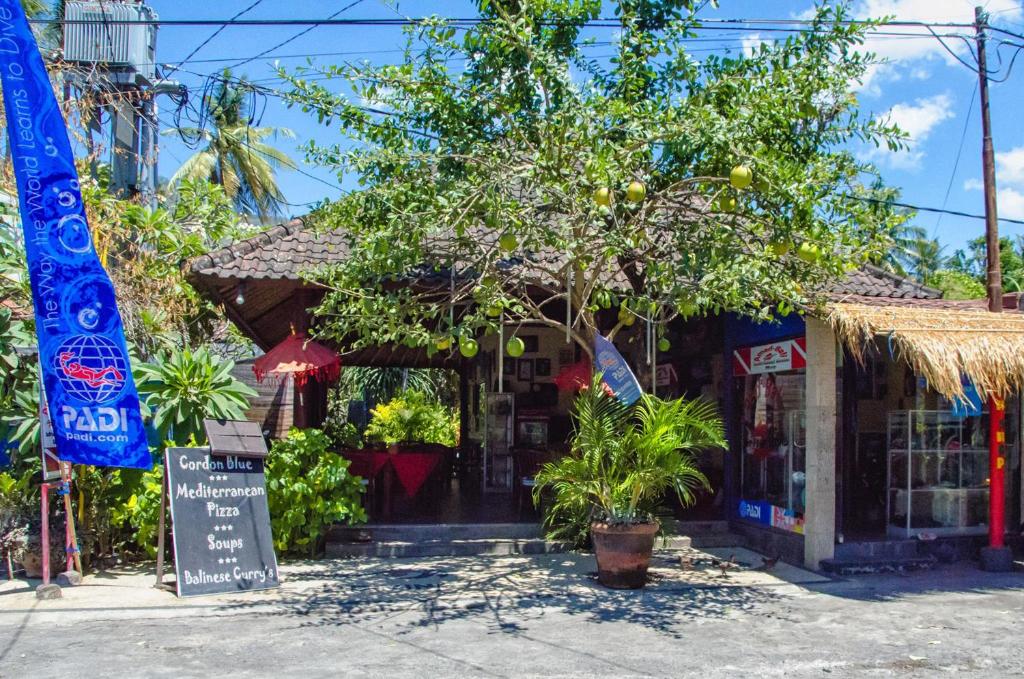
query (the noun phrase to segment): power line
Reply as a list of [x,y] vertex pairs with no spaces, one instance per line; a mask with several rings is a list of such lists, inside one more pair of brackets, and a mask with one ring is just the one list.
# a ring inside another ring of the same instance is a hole
[[[950,178],[944,197],[942,204],[942,209],[945,210],[955,180],[969,125],[973,111],[973,107],[977,95],[977,91],[972,85],[972,94],[967,113],[961,137]],[[943,214],[940,213],[935,225],[936,230],[941,223]]]
[[[233,64],[230,68],[236,68],[245,65],[282,47],[307,34],[322,24],[314,24],[308,28],[295,34],[291,37],[256,55]],[[327,21],[333,20],[340,15],[352,8],[364,2],[364,0],[353,0],[353,1],[328,17]]]
[[[943,214],[968,218],[984,220],[984,215],[975,214],[952,210],[920,206],[896,201],[878,199],[850,194],[846,194],[841,197],[876,204],[927,212]],[[999,217],[999,221],[1020,225],[1024,225],[1024,220],[1003,217]]]
[[[190,59],[228,27],[227,24],[221,26],[195,48],[180,62],[172,67],[168,73],[163,77],[169,78],[177,68],[187,63]],[[259,5],[264,0],[257,0],[234,15],[231,20],[237,19]]]
[[[304,170],[296,163],[294,167],[286,169],[293,170],[300,174],[316,181],[344,194],[349,192],[339,185],[324,179]],[[235,140],[249,151],[254,151],[268,158],[273,158],[273,156],[258,148],[250,144],[247,140],[236,137]],[[281,200],[277,202],[295,207],[304,207],[320,201],[310,201],[306,203],[291,203],[285,200]],[[167,126],[174,129],[174,125],[165,120],[160,120]]]
[[[335,18],[322,19],[267,18],[263,19],[141,19],[110,20],[111,24],[125,25],[190,26],[371,26],[387,27],[420,26],[429,21],[438,20],[430,17],[412,18]],[[787,26],[819,26],[814,21],[791,19],[697,19],[694,28],[708,30],[737,30],[740,25],[746,30],[793,32],[802,30]],[[959,23],[896,21],[879,23],[868,19],[827,22],[826,25],[876,25],[880,27],[915,28],[973,28],[973,24]],[[622,25],[620,20],[613,18],[599,18],[584,22],[560,21],[539,21],[537,25],[550,26],[576,25],[583,27],[620,29]],[[444,25],[466,27],[496,23],[491,18],[439,18]],[[96,20],[86,19],[31,19],[31,23],[39,25],[59,25],[94,24]],[[888,33],[892,35],[915,36],[921,33]],[[1000,31],[1009,34],[1014,35],[1007,31]]]

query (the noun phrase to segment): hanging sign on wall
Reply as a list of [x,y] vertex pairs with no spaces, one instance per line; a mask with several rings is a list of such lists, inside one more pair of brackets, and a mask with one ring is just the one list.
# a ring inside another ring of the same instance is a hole
[[769,344],[739,348],[733,351],[733,371],[736,376],[780,372],[800,369],[806,367],[806,341],[804,337],[780,341]]

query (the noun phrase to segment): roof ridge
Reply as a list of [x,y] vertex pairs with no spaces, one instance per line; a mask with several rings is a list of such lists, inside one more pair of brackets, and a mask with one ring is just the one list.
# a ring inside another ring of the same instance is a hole
[[939,297],[944,296],[941,290],[927,286],[906,276],[900,275],[873,264],[869,263],[862,264],[863,269],[869,271],[874,275],[882,276],[902,285],[907,285],[924,292],[933,294]]
[[188,263],[186,267],[189,273],[198,273],[216,266],[222,266],[233,260],[238,259],[253,252],[259,248],[265,247],[306,228],[303,217],[299,217],[274,226],[245,239],[233,243],[195,258]]

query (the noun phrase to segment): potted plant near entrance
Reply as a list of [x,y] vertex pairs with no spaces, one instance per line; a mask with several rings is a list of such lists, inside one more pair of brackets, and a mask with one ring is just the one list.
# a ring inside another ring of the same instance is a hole
[[647,394],[628,408],[606,392],[597,374],[589,387],[582,390],[574,405],[574,431],[569,455],[544,466],[536,477],[535,501],[539,502],[542,493],[550,492],[553,496],[544,513],[548,537],[582,543],[589,534],[597,558],[599,582],[611,588],[640,588],[644,584],[659,525],[655,515],[668,492],[674,492],[684,506],[694,503],[696,490],[709,488],[708,481],[695,464],[694,452],[711,448],[726,448],[724,428],[713,404],[698,400],[663,400]]

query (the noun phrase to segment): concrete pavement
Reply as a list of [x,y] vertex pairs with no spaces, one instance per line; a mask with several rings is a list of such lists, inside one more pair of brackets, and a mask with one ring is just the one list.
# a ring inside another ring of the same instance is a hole
[[[278,590],[182,600],[152,587],[152,574],[145,569],[97,573],[56,601],[35,601],[31,586],[21,581],[0,585],[0,677],[123,677],[127,676],[358,677],[613,676],[617,677],[868,676],[932,677],[950,672],[979,677],[1024,676],[1024,574],[989,574],[963,563],[905,577],[881,575],[835,581],[782,563],[763,573],[760,556],[742,549],[687,551],[656,554],[651,586],[639,592],[611,592],[594,583],[592,556],[571,554],[484,558],[480,557],[302,562],[282,566],[283,586]],[[721,572],[714,562],[732,556],[742,567]]]

